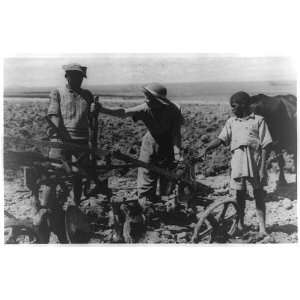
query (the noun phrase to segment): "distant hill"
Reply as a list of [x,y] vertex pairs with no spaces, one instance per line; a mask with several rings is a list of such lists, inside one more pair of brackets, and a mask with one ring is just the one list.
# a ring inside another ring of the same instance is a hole
[[[168,90],[168,95],[170,98],[183,99],[181,100],[209,96],[225,96],[227,97],[238,91],[243,90],[251,94],[264,93],[269,95],[284,94],[288,94],[288,93],[296,95],[297,87],[296,81],[265,81],[261,82],[203,82],[181,83],[165,83]],[[120,97],[128,99],[140,98],[142,97],[141,84],[127,84],[125,85],[110,85],[84,86],[93,92],[93,94],[105,97]],[[50,92],[55,87],[41,87],[37,88],[19,87],[9,87],[4,89],[4,97],[47,98]]]

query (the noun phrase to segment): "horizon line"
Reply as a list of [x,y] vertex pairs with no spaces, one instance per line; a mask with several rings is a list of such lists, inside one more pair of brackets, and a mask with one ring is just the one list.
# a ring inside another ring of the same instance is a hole
[[[241,82],[248,83],[256,83],[271,82],[269,83],[275,82],[273,83],[282,82],[297,82],[297,78],[293,79],[289,79],[271,80],[218,80],[212,80],[190,81],[186,81],[178,82],[180,81],[168,82],[164,82],[162,83],[167,85],[171,84],[176,84],[207,83],[237,83]],[[148,81],[146,82],[140,82],[122,83],[118,83],[96,84],[84,84],[83,82],[83,86],[95,87],[106,86],[120,86],[139,85],[143,85],[151,82]],[[58,85],[30,85],[32,86],[26,85],[6,85],[8,86],[3,86],[4,90],[8,88],[47,88],[56,86]]]

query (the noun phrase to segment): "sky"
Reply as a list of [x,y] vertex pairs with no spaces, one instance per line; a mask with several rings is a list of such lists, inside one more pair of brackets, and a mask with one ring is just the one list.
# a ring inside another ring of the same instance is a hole
[[259,81],[296,80],[296,66],[290,58],[286,57],[248,57],[195,54],[155,54],[150,55],[136,54],[106,54],[101,55],[70,56],[54,57],[16,57],[6,58],[4,62],[4,87],[44,87],[60,85],[64,80],[64,72],[61,65],[74,62],[79,63],[88,67],[86,85],[131,84],[153,82],[170,83],[174,82],[178,83],[182,82],[247,81]]

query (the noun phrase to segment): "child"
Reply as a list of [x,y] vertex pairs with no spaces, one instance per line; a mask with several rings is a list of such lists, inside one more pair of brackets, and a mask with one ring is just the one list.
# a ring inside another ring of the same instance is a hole
[[267,234],[265,226],[265,205],[262,188],[266,178],[266,171],[265,164],[267,147],[272,141],[267,125],[262,117],[250,112],[250,96],[244,92],[239,92],[231,96],[230,103],[234,116],[228,119],[223,129],[218,137],[209,144],[204,153],[217,147],[222,144],[228,145],[230,144],[232,156],[231,165],[231,180],[230,184],[232,189],[236,190],[236,198],[238,206],[238,212],[239,216],[238,229],[241,233],[244,229],[245,203],[246,197],[246,192],[247,188],[253,190],[256,206],[256,211],[259,224],[259,228],[258,239],[265,237]]

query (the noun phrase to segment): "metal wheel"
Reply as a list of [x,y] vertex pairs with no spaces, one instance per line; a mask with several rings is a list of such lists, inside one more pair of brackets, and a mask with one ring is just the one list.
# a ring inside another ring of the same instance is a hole
[[232,200],[228,199],[224,199],[224,200],[216,202],[208,206],[199,220],[194,229],[194,232],[192,238],[192,242],[196,243],[200,242],[203,243],[224,243],[229,237],[233,235],[236,229],[237,225],[238,218],[237,209],[237,204]]

